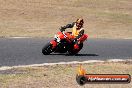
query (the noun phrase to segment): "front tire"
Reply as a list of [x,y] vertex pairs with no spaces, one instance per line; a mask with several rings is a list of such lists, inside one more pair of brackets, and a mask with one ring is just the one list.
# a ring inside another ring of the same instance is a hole
[[48,43],[42,48],[42,53],[45,55],[50,55],[48,54],[52,53],[53,49],[52,51],[52,44]]

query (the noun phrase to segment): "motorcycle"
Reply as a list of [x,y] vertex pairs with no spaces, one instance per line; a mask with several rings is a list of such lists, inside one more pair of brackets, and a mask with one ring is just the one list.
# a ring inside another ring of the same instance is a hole
[[74,55],[78,53],[83,47],[83,42],[87,39],[88,35],[84,34],[78,39],[79,43],[79,48],[76,46],[74,41],[72,41],[76,38],[70,33],[72,32],[67,32],[63,31],[62,33],[61,31],[56,34],[55,35],[53,40],[52,40],[48,43],[42,48],[42,52],[44,55],[48,55],[53,52],[56,53],[68,53],[70,55]]

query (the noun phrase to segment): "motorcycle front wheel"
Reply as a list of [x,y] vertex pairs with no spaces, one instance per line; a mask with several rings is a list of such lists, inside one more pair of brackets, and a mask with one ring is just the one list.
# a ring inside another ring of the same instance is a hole
[[52,53],[53,49],[52,51],[52,44],[48,43],[42,48],[42,53],[45,55],[50,55],[48,54]]

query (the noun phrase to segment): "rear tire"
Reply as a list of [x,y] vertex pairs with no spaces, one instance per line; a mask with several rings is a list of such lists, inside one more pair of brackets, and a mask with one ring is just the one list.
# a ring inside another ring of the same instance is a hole
[[48,55],[53,51],[52,48],[52,44],[48,43],[42,48],[42,52],[44,55]]

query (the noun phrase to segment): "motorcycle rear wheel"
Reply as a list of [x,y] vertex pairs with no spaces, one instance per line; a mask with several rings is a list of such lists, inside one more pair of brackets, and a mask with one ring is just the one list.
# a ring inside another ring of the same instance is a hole
[[42,53],[45,55],[50,55],[48,54],[52,53],[53,49],[52,51],[52,44],[48,43],[42,48]]

